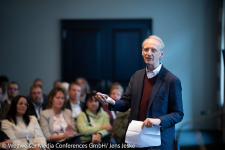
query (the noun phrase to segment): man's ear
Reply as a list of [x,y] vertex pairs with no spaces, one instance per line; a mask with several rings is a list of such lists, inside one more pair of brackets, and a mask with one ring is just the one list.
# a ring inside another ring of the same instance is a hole
[[163,57],[165,52],[163,51],[165,50],[161,51],[161,55],[160,58],[162,58]]

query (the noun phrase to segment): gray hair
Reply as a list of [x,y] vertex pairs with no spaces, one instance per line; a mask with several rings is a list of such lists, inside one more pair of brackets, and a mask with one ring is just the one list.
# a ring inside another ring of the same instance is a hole
[[142,44],[142,49],[143,47],[145,42],[150,39],[155,39],[159,41],[161,45],[160,48],[161,46],[160,50],[163,51],[165,48],[165,46],[162,40],[161,41],[161,37],[160,39],[159,37],[155,35],[152,35],[150,36],[144,40]]

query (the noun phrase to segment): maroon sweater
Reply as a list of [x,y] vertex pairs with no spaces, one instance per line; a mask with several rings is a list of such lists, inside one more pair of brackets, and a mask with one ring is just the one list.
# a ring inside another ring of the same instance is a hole
[[145,75],[143,87],[142,97],[140,107],[138,119],[140,121],[144,121],[146,118],[148,106],[150,99],[150,98],[152,91],[154,85],[158,75],[157,75],[152,78],[148,79],[146,73]]

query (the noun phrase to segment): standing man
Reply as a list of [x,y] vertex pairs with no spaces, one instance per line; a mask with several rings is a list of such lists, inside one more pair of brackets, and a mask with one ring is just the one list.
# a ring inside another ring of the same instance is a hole
[[[114,100],[108,101],[109,105],[109,109],[113,110],[122,111],[126,111],[131,108],[128,124],[133,120],[143,121],[142,128],[144,126],[148,127],[152,127],[155,125],[161,125],[161,145],[156,147],[150,147],[151,150],[174,150],[175,132],[175,124],[179,122],[183,119],[183,114],[182,97],[181,90],[182,92],[181,84],[180,80],[163,66],[160,60],[164,55],[164,49],[165,47],[163,41],[158,37],[153,35],[144,40],[142,47],[142,55],[147,66],[143,69],[136,72],[131,78],[128,86],[125,92],[120,100]],[[100,102],[106,103],[106,100],[100,97],[101,93],[97,93],[97,97]]]
[[75,118],[82,112],[83,106],[83,102],[80,102],[81,88],[81,86],[74,82],[73,82],[71,83],[70,83],[68,91],[69,98],[66,105],[66,108],[70,109],[72,112],[72,117]]
[[46,105],[42,102],[43,100],[42,101],[43,97],[42,88],[38,85],[33,85],[32,87],[31,85],[30,91],[30,95],[31,101],[29,102],[28,113],[29,115],[33,115],[36,116],[37,119],[41,118],[40,117],[40,113],[41,111],[46,109],[47,105]]

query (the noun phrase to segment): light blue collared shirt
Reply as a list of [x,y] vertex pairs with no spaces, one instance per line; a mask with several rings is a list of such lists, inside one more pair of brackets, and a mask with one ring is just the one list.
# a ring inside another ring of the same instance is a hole
[[160,63],[158,67],[152,71],[151,72],[147,69],[147,65],[146,68],[146,74],[148,78],[149,79],[154,77],[159,74],[160,71],[162,66],[162,63]]

